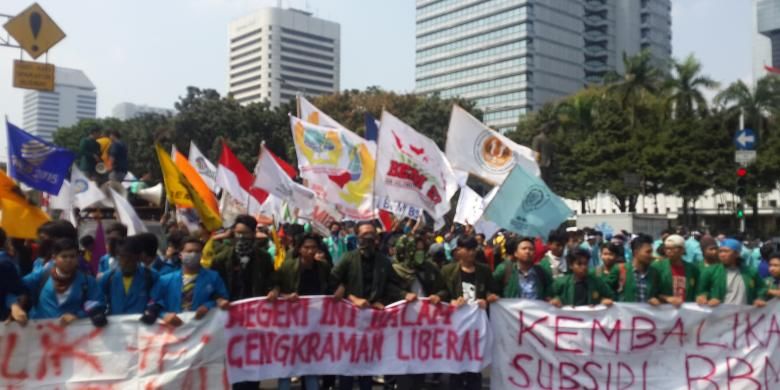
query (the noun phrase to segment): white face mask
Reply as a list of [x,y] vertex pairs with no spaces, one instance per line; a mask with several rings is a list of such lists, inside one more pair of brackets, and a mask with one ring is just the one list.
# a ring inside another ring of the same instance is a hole
[[195,252],[195,253],[182,254],[182,265],[187,268],[196,268],[200,263],[201,258],[203,254]]

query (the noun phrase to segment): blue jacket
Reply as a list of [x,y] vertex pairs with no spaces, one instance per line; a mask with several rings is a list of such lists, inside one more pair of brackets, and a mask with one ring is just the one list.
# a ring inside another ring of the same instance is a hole
[[10,306],[16,301],[16,297],[23,293],[23,288],[16,264],[6,255],[6,257],[0,260],[0,321],[7,319],[10,311]]
[[49,269],[50,262],[46,262],[42,257],[39,257],[34,260],[32,269],[31,273],[34,273],[39,271],[45,268]]
[[180,268],[180,264],[176,264],[171,261],[165,260],[158,256],[152,264],[151,268],[161,276],[176,271]]
[[[57,318],[66,313],[74,314],[79,318],[86,318],[87,315],[83,308],[84,304],[88,301],[94,301],[104,305],[105,300],[94,278],[82,272],[78,272],[71,286],[69,294],[65,302],[61,306],[57,299],[52,279],[49,274],[50,266],[43,269],[29,274],[23,278],[23,284],[33,297],[34,304],[28,316],[32,319],[46,319]],[[45,278],[45,283],[41,286]]]
[[685,242],[685,253],[683,257],[683,260],[689,263],[695,264],[700,263],[704,261],[703,255],[699,241],[692,237],[689,237]]
[[109,260],[114,257],[109,254],[105,254],[100,258],[98,266],[98,275],[101,275],[117,267],[117,261],[115,260],[112,262]]
[[101,291],[105,297],[107,301],[109,309],[109,315],[132,314],[142,314],[150,301],[153,289],[159,279],[159,275],[155,272],[142,267],[138,267],[131,283],[129,291],[125,293],[123,278],[122,274],[119,270],[111,271],[101,276],[98,283]]
[[[229,299],[229,295],[223,281],[216,271],[201,268],[197,276],[191,309],[195,310],[202,305],[210,309],[215,307],[217,298]],[[153,291],[152,296],[155,302],[161,305],[163,315],[171,312],[178,313],[182,312],[181,304],[182,288],[182,270],[178,270],[160,277],[159,281]]]

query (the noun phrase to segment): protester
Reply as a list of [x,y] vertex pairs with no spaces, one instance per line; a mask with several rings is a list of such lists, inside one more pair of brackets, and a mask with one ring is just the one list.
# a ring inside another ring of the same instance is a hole
[[[372,307],[378,309],[383,309],[384,305],[403,299],[402,291],[398,285],[398,281],[389,258],[377,250],[379,242],[376,229],[370,222],[361,222],[357,227],[358,239],[358,249],[345,253],[332,272],[332,277],[337,285],[335,296],[340,297],[345,296],[352,304],[361,309]],[[339,387],[343,390],[352,389],[355,377],[340,376],[339,381]],[[371,377],[358,377],[358,383],[361,390],[371,389],[372,381]]]
[[111,144],[108,152],[111,170],[109,177],[110,180],[121,184],[128,172],[128,150],[126,145],[121,139],[121,133],[117,130],[111,130],[110,132]]
[[346,237],[342,236],[341,232],[342,226],[340,222],[332,222],[330,226],[330,234],[324,241],[327,246],[330,256],[334,264],[338,264],[341,260],[342,256],[347,252],[347,242]]
[[[446,293],[441,298],[445,300],[450,299],[452,305],[459,307],[465,304],[477,303],[483,310],[490,303],[497,301],[499,289],[487,265],[476,262],[477,241],[472,237],[459,240],[453,254],[455,261],[445,266],[442,270],[442,277],[446,286]],[[460,390],[472,390],[481,389],[482,373],[467,372],[450,376],[450,388]]]
[[667,237],[663,245],[664,251],[666,258],[654,262],[652,266],[659,272],[660,280],[660,293],[663,302],[672,304],[678,307],[684,302],[694,302],[698,286],[699,276],[699,270],[697,266],[683,261],[685,241],[681,236],[674,234]]
[[654,260],[653,249],[653,241],[651,237],[643,234],[641,234],[632,240],[631,245],[634,257],[632,261],[626,262],[623,266],[615,268],[620,271],[613,274],[613,278],[617,279],[615,295],[619,302],[642,303],[648,303],[654,306],[661,304],[660,291],[660,276],[658,270],[651,266]]
[[548,300],[552,293],[552,280],[540,265],[533,265],[534,247],[534,240],[528,237],[518,238],[513,237],[508,240],[506,245],[510,258],[498,265],[493,273],[494,282],[501,288],[503,298],[519,298],[535,300]]
[[118,250],[118,267],[108,271],[99,278],[98,284],[106,299],[109,315],[132,314],[142,314],[147,308],[151,301],[151,293],[159,278],[158,274],[149,267],[142,266],[142,260],[144,249],[144,236],[130,236]]
[[135,245],[138,245],[140,249],[140,265],[149,269],[161,276],[174,271],[179,268],[175,265],[167,262],[158,254],[159,242],[156,235],[152,233],[141,233],[132,237]]
[[[697,231],[694,231],[690,233],[690,235],[685,242],[685,248],[684,261],[694,264],[700,264],[703,260],[703,252],[701,246],[700,241],[702,237],[701,233]],[[684,229],[681,231],[685,231]]]
[[[302,296],[325,295],[330,293],[329,280],[331,269],[327,262],[318,261],[314,258],[322,240],[320,236],[313,234],[305,234],[294,251],[296,256],[287,258],[274,275],[274,289],[275,293],[286,299],[295,300]],[[315,376],[304,376],[303,381],[306,390],[319,390],[319,378]],[[291,386],[291,380],[287,378],[280,378],[278,385],[278,390],[289,390]]]
[[168,233],[166,237],[166,248],[164,256],[164,261],[168,267],[177,270],[181,268],[181,258],[180,253],[183,245],[183,241],[187,238],[187,235],[180,231],[176,230]]
[[217,307],[226,311],[229,307],[228,293],[222,280],[217,272],[202,268],[200,264],[203,248],[203,244],[199,239],[190,237],[184,241],[181,253],[182,263],[181,269],[162,276],[152,292],[152,298],[159,306],[159,311],[164,314],[163,323],[172,326],[179,326],[182,322],[177,313],[195,311],[195,319],[203,319],[209,310]]
[[769,268],[769,264],[770,256],[775,252],[776,248],[775,244],[770,241],[763,244],[760,248],[760,260],[757,267],[758,274],[761,279],[767,279],[770,275]]
[[764,286],[755,269],[742,263],[745,261],[740,256],[742,245],[739,241],[731,238],[724,240],[719,250],[720,263],[709,267],[701,274],[701,283],[696,302],[701,305],[717,306],[722,303],[729,304],[764,306],[766,302],[762,298],[765,294],[761,291]]
[[578,249],[567,255],[567,264],[570,273],[554,281],[553,296],[550,303],[557,307],[566,306],[580,306],[601,304],[607,306],[612,306],[614,293],[604,282],[604,281],[588,271],[588,267],[590,259],[590,252],[586,250]]
[[127,238],[127,227],[121,223],[117,222],[109,226],[105,231],[105,233],[108,245],[107,246],[108,252],[100,259],[98,269],[98,277],[107,272],[116,268],[117,264],[116,258],[118,250],[122,243]]
[[769,276],[764,279],[764,294],[763,299],[768,300],[776,298],[780,298],[780,253],[776,252],[766,256],[768,259],[768,268]]
[[226,234],[215,239],[214,257],[212,262],[211,269],[219,273],[229,292],[229,300],[237,300],[262,296],[272,293],[274,266],[273,260],[262,243],[256,237],[257,221],[249,215],[238,215],[232,227]]
[[98,127],[94,127],[89,130],[89,134],[80,140],[79,147],[79,169],[89,178],[93,180],[97,177],[96,168],[97,163],[101,161],[100,156],[100,146],[97,140],[100,135],[100,131]]
[[[601,248],[601,257],[602,265],[595,268],[595,275],[599,277],[616,293],[622,288],[620,274],[625,272],[624,247],[610,242]],[[591,260],[591,265],[593,264]]]
[[[26,319],[22,307],[16,303],[6,301],[11,297],[23,295],[23,287],[19,273],[19,267],[5,251],[0,251],[0,321],[5,321],[10,315],[14,314],[13,317]],[[0,245],[5,248],[6,242],[6,234],[4,229],[0,228]]]
[[565,233],[559,232],[551,232],[547,241],[548,252],[540,262],[539,264],[548,276],[553,279],[558,278],[566,274],[568,271],[566,262],[563,257],[568,239]]
[[699,243],[702,255],[702,261],[698,264],[700,268],[700,272],[702,272],[707,268],[711,266],[719,263],[718,253],[719,249],[718,243],[712,236],[706,235],[699,240]]
[[77,319],[90,317],[97,326],[104,325],[105,305],[103,295],[99,289],[97,283],[93,277],[78,270],[78,246],[76,240],[71,238],[58,238],[53,242],[52,251],[54,258],[53,266],[43,268],[24,277],[23,282],[27,292],[20,297],[20,303],[29,310],[29,319],[50,319],[59,318],[61,326],[67,325]]

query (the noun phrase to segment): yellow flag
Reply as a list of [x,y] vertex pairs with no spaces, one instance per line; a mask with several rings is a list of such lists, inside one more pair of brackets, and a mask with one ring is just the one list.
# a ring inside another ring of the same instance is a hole
[[218,203],[216,198],[195,168],[191,165],[186,157],[177,150],[174,152],[173,159],[176,167],[180,171],[202,199],[215,213],[219,213]]
[[276,250],[274,262],[274,270],[278,270],[282,265],[286,257],[286,250],[282,244],[278,233],[275,227],[273,225],[271,228],[271,233],[272,237]]
[[158,144],[155,145],[163,176],[165,189],[169,200],[178,207],[194,208],[204,225],[209,231],[213,231],[222,227],[222,222],[218,214],[207,205],[180,171],[176,167],[169,154]]
[[33,239],[37,238],[37,230],[41,225],[50,220],[49,216],[40,208],[28,202],[12,179],[7,176],[4,172],[0,171],[0,208],[2,208],[2,218],[0,222],[0,226],[4,229],[8,237],[26,239]]
[[209,238],[204,247],[202,252],[201,263],[200,261],[201,266],[205,268],[210,269],[213,261],[214,253],[214,242],[213,238]]

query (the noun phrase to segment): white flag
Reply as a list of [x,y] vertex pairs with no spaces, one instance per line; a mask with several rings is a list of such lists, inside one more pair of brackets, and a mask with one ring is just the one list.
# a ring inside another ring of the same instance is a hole
[[128,237],[137,234],[147,232],[147,229],[145,225],[140,219],[131,204],[123,197],[112,188],[109,189],[114,203],[116,213],[120,222],[124,224],[127,228]]
[[529,148],[515,143],[499,133],[486,126],[463,109],[455,105],[452,111],[446,143],[446,155],[454,168],[465,170],[494,184],[501,184],[514,166],[519,165],[527,172],[536,176],[540,176],[540,170],[534,156],[534,152]]
[[138,181],[138,179],[133,173],[128,171],[123,179],[122,184],[123,187],[129,190],[131,187],[133,183]]
[[194,167],[211,191],[215,193],[217,192],[216,177],[217,170],[216,166],[205,157],[201,152],[194,142],[191,141],[188,158],[190,164]]
[[73,224],[73,226],[78,226],[77,219],[73,207],[73,197],[72,188],[68,179],[64,180],[59,192],[56,196],[50,196],[49,201],[49,209],[62,211],[58,219],[67,220]]
[[421,208],[427,212],[436,220],[440,220],[450,209],[449,201],[458,188],[458,180],[446,158],[434,141],[418,132],[391,114],[385,111],[382,116],[378,139],[377,172],[375,176],[375,189],[377,198],[386,196],[393,201],[399,201]]
[[263,146],[262,151],[254,172],[255,177],[253,187],[261,189],[281,199],[286,201],[293,206],[304,211],[310,212],[314,205],[314,199],[316,195],[312,190],[304,186],[293,181],[287,174],[278,164],[269,151]]
[[105,199],[105,195],[94,182],[90,180],[75,166],[72,167],[70,180],[74,204],[77,208],[84,209],[92,205]]
[[468,186],[465,186],[460,189],[460,195],[457,206],[456,213],[453,221],[465,225],[474,225],[481,217],[484,211],[484,199],[480,196]]
[[326,114],[315,106],[302,96],[298,97],[300,113],[299,111],[299,116],[303,121],[324,127],[344,130],[349,131],[348,129]]

